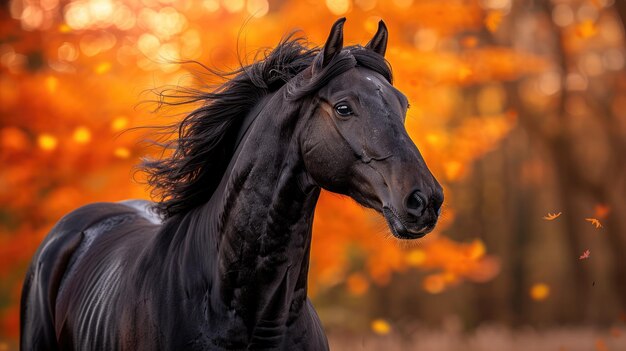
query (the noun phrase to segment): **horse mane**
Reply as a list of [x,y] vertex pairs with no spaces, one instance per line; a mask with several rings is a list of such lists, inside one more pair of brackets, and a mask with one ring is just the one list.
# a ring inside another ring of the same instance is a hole
[[[146,159],[138,167],[147,174],[147,184],[152,188],[151,195],[155,200],[154,211],[165,219],[187,212],[208,201],[220,182],[234,152],[238,133],[244,119],[255,107],[262,98],[277,91],[289,83],[285,91],[285,99],[296,100],[309,96],[328,83],[331,79],[357,65],[369,68],[381,74],[391,83],[392,75],[390,66],[383,57],[358,45],[347,47],[329,63],[327,67],[321,68],[320,48],[308,46],[305,38],[289,35],[281,40],[274,49],[261,51],[255,57],[255,62],[229,72],[218,71],[199,64],[211,74],[226,81],[209,92],[193,88],[177,88],[178,95],[168,95],[161,93],[161,104],[180,105],[191,103],[202,104],[177,123],[168,128],[170,133],[177,135],[175,139],[165,144],[165,149],[174,149],[172,153],[159,159]],[[299,74],[310,67],[316,74],[306,76]],[[163,98],[175,98],[173,102]]]

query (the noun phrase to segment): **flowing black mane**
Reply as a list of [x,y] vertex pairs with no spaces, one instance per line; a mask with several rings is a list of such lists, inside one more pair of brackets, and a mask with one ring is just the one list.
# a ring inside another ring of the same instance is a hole
[[[264,96],[275,92],[288,83],[285,93],[288,99],[297,100],[313,94],[335,77],[353,67],[362,66],[379,73],[391,83],[392,75],[390,66],[383,57],[358,45],[345,47],[323,70],[318,53],[322,50],[317,47],[308,47],[304,39],[287,36],[274,49],[262,51],[262,59],[231,72],[222,72],[207,68],[211,74],[228,80],[210,92],[189,88],[180,89],[178,95],[169,97],[175,101],[163,101],[164,104],[177,105],[201,102],[201,106],[190,113],[172,128],[178,136],[172,143],[173,153],[158,160],[146,160],[140,167],[147,174],[147,180],[152,189],[152,195],[157,201],[154,210],[164,218],[187,212],[207,201],[219,183],[232,156],[238,133],[244,119]],[[309,67],[313,67],[312,71],[303,72]]]

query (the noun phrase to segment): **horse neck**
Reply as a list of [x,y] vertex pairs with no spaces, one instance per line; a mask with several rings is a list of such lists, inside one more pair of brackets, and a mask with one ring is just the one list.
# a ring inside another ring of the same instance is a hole
[[266,321],[283,325],[290,313],[296,314],[305,302],[313,213],[320,190],[308,180],[302,161],[298,140],[299,126],[296,107],[282,99],[280,94],[276,94],[269,99],[244,136],[217,190],[203,210],[212,214],[213,239],[218,243],[215,249],[217,264],[213,266],[211,301],[214,309],[236,310],[248,327],[258,321]]

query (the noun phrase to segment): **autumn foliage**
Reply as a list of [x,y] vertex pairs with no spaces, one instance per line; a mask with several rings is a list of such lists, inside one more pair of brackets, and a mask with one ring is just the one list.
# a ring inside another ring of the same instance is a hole
[[[386,57],[393,67],[396,86],[408,96],[411,104],[406,127],[436,177],[444,184],[447,204],[436,232],[417,243],[400,243],[391,237],[380,215],[361,208],[350,199],[323,192],[315,216],[310,287],[313,296],[339,285],[348,295],[361,296],[374,286],[385,286],[395,274],[416,270],[424,273],[419,294],[438,294],[466,282],[487,282],[497,275],[501,266],[477,233],[463,233],[464,241],[456,241],[445,235],[455,220],[457,195],[449,189],[471,173],[472,163],[496,147],[518,123],[518,112],[507,105],[507,83],[547,70],[550,63],[532,52],[496,44],[492,39],[503,27],[511,5],[510,1],[410,0],[379,1],[373,0],[281,1],[262,0],[142,1],[81,0],[77,1],[38,1],[14,0],[0,10],[0,246],[0,337],[15,337],[18,333],[18,304],[21,282],[29,260],[47,231],[60,217],[78,206],[95,201],[116,201],[129,198],[148,198],[149,190],[141,183],[142,175],[133,171],[140,158],[158,151],[140,143],[150,130],[133,128],[170,123],[186,110],[169,111],[167,115],[151,113],[154,104],[140,102],[157,98],[149,91],[162,86],[195,84],[189,73],[198,73],[199,66],[180,62],[193,59],[213,68],[227,69],[252,60],[256,49],[273,46],[284,34],[300,28],[312,43],[322,43],[332,22],[339,16],[348,16],[345,33],[347,43],[365,43],[375,31],[378,19],[385,19],[391,35]],[[580,45],[579,41],[597,35],[594,22],[584,21],[571,26],[570,46]],[[549,285],[538,283],[529,290],[533,300],[544,300],[550,295]],[[473,106],[464,106],[463,87],[480,85]],[[371,327],[378,334],[388,334],[390,326],[383,320],[373,320]],[[548,76],[541,89],[555,89]],[[559,221],[560,211],[543,218]],[[590,218],[588,222],[600,229],[600,219]],[[529,99],[541,102],[542,97],[530,94]]]
[[[65,213],[84,203],[148,197],[147,188],[131,179],[133,167],[149,151],[138,144],[142,134],[121,132],[129,128],[169,122],[165,117],[151,115],[147,109],[135,108],[145,89],[179,83],[189,67],[172,61],[194,59],[216,68],[233,67],[256,48],[274,45],[285,33],[301,27],[313,43],[320,43],[336,16],[348,14],[347,42],[363,42],[374,33],[377,20],[385,18],[392,34],[388,58],[394,68],[397,86],[408,95],[412,106],[406,126],[435,174],[446,183],[462,178],[472,160],[491,149],[515,124],[515,113],[491,106],[500,92],[486,92],[485,110],[478,115],[458,120],[453,102],[454,86],[482,80],[509,79],[541,67],[541,60],[502,48],[483,46],[474,37],[463,38],[467,49],[461,53],[434,50],[434,44],[467,29],[482,27],[485,20],[490,31],[498,29],[497,17],[471,2],[398,2],[388,6],[371,1],[284,2],[275,4],[265,1],[143,2],[115,2],[97,0],[35,5],[25,1],[13,1],[3,13],[1,100],[0,244],[0,312],[3,334],[17,335],[17,306],[22,276],[29,259],[49,228]],[[407,247],[391,239],[379,215],[362,209],[348,199],[325,193],[321,197],[314,227],[311,279],[311,294],[345,282],[348,294],[363,294],[371,284],[385,285],[394,273],[414,269],[430,271],[422,283],[425,292],[436,294],[465,280],[484,282],[498,273],[498,261],[488,256],[481,240],[459,244],[441,235],[454,217],[454,208],[448,207],[437,232],[419,244]],[[526,62],[522,71],[516,62]]]

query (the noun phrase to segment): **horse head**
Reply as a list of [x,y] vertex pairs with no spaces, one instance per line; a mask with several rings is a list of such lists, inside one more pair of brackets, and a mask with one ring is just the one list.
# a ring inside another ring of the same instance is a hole
[[391,72],[384,58],[389,31],[381,20],[377,32],[366,46],[343,46],[343,25],[346,19],[340,19],[334,24],[323,48],[315,59],[310,72],[310,85],[319,85],[317,92],[311,98],[301,139],[304,164],[313,181],[324,189],[349,196],[365,207],[373,208],[384,216],[394,236],[401,239],[413,239],[422,237],[435,228],[443,200],[443,189],[431,173],[417,148],[407,133],[404,124],[409,103],[407,97],[392,85]]

